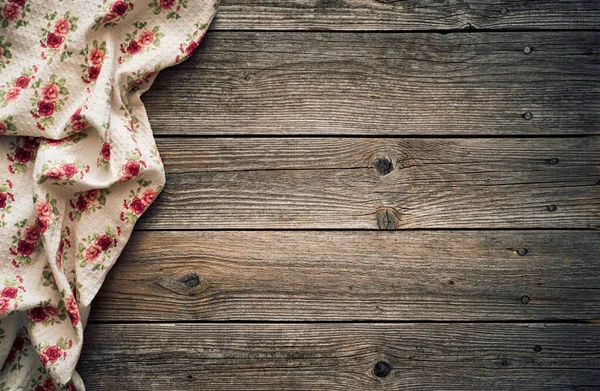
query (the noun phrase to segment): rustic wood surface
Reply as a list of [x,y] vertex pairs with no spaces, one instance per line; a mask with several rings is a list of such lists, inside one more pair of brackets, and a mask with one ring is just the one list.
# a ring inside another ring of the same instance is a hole
[[520,390],[596,390],[600,384],[600,130],[600,3],[596,0],[561,1],[547,0],[225,0],[203,43],[191,59],[160,74],[151,90],[143,96],[167,173],[167,188],[138,224],[135,234],[94,302],[78,369],[89,390]]
[[412,231],[390,232],[214,231],[192,232],[171,231],[167,232],[138,232],[111,273],[93,307],[92,320],[104,322],[157,322],[223,320],[345,321],[356,320],[500,320],[599,319],[600,312],[600,231]]
[[181,138],[159,139],[158,146],[167,168],[167,184],[160,198],[138,225],[142,229],[255,228],[353,228],[357,229],[404,228],[585,228],[600,226],[600,141],[597,137],[575,138],[432,139],[378,138],[328,138]]
[[[579,324],[427,324],[417,323],[395,324],[238,324],[210,323],[206,324],[116,325],[90,325],[80,368],[89,388],[96,391],[131,390],[298,390],[474,390],[563,390],[567,389],[594,390],[600,382],[600,356],[597,343],[599,329],[597,325]],[[387,368],[373,368],[379,360],[389,364],[389,374],[382,378]]]
[[505,30],[528,29],[599,29],[600,11],[596,0],[561,1],[549,0],[464,0],[457,1],[441,0],[285,0],[222,0],[220,9],[211,28],[215,30],[313,30],[354,31],[359,30],[372,31],[407,30],[500,29]]
[[413,34],[270,32],[211,32],[193,58],[160,74],[153,88],[143,96],[156,135],[275,134],[450,135],[597,134],[600,120],[600,65],[598,47],[600,32],[558,32],[451,34],[417,33]]

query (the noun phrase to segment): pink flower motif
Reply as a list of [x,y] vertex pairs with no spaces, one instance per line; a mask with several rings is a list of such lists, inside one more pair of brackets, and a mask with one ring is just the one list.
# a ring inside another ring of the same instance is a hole
[[141,199],[144,204],[144,205],[148,206],[153,202],[157,195],[157,194],[156,190],[152,189],[148,189],[142,194]]
[[155,36],[153,32],[149,30],[145,30],[145,31],[141,33],[138,39],[139,43],[144,46],[150,45],[154,42]]
[[79,170],[78,168],[75,164],[69,163],[67,164],[65,164],[61,165],[61,169],[64,171],[65,175],[67,178],[71,178],[76,174],[80,171]]
[[159,0],[159,7],[163,9],[170,9],[174,6],[175,2],[175,0]]
[[1,121],[0,122],[0,135],[6,134],[8,129],[8,128],[5,122]]
[[48,83],[43,87],[41,91],[43,98],[43,100],[49,101],[53,101],[57,99],[58,99],[60,93],[60,89],[56,84],[52,83]]
[[44,174],[45,177],[49,179],[61,179],[64,174],[66,174],[60,168],[56,167],[51,167],[53,168],[48,169]]
[[6,286],[2,291],[0,295],[0,297],[11,299],[15,299],[17,296],[18,292],[18,288],[13,286]]
[[31,78],[27,76],[21,76],[17,78],[13,84],[14,87],[23,88],[27,88],[31,80]]
[[103,63],[104,57],[104,53],[100,50],[96,48],[92,49],[89,55],[90,62],[94,65],[100,65]]
[[5,100],[10,101],[10,100],[14,100],[18,98],[20,94],[21,88],[16,87],[12,87],[8,89],[5,94]]
[[38,101],[37,104],[38,111],[40,116],[44,117],[48,117],[53,115],[55,111],[56,106],[56,102]]
[[97,259],[101,253],[102,252],[102,248],[97,245],[91,245],[85,250],[84,254],[84,258],[88,261],[93,261]]
[[134,55],[138,53],[142,50],[143,47],[135,40],[131,40],[125,52],[130,55]]
[[55,34],[51,32],[47,34],[47,46],[55,49],[59,47],[64,42],[65,38],[64,36]]
[[49,202],[43,201],[36,206],[36,213],[39,219],[49,219],[52,214],[52,207]]
[[13,3],[5,3],[2,9],[2,13],[3,17],[9,21],[16,19],[20,10],[19,6],[17,4]]
[[138,215],[142,214],[146,207],[140,198],[136,197],[130,202],[129,208],[130,210],[137,215]]
[[59,35],[63,35],[63,36],[68,34],[71,26],[69,21],[64,19],[60,19],[55,23],[54,32]]

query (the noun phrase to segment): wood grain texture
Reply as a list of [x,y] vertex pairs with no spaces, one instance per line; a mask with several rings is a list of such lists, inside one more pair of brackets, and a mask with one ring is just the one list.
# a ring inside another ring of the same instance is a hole
[[204,320],[270,320],[303,321],[344,320],[529,320],[600,319],[600,231],[594,231],[426,231],[388,232],[218,231],[188,232],[173,231],[169,232],[137,232],[93,303],[92,322],[162,322]]
[[401,30],[496,29],[599,29],[600,8],[596,0],[561,1],[543,0],[469,0],[465,1],[435,0],[287,0],[282,1],[264,0],[223,0],[219,11],[211,28],[218,30],[234,30],[238,29],[253,30],[321,30],[344,31],[367,30]]
[[[220,32],[211,32],[193,57],[175,68],[160,73],[152,89],[144,96],[154,133],[158,135],[265,134],[456,135],[516,135],[597,134],[600,120],[600,56],[597,49],[600,41],[600,32],[527,32],[466,34],[380,33]],[[528,55],[524,51],[526,47],[532,49]]]
[[[86,330],[83,353],[78,369],[88,388],[98,391],[124,389],[132,391],[143,390],[357,390],[561,390],[565,389],[594,390],[600,382],[599,325],[585,324],[410,324],[228,324],[92,325]],[[382,359],[392,367],[387,377],[375,377],[372,366]]]
[[591,228],[600,226],[600,143],[597,137],[576,138],[462,139],[404,138],[175,138],[158,140],[158,146],[167,168],[167,185],[159,198],[137,225],[138,229],[288,228],[298,229],[319,228],[385,229],[418,228]]

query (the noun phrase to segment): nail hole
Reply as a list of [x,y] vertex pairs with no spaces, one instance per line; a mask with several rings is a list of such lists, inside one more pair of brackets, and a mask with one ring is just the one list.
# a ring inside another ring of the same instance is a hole
[[508,360],[503,360],[501,364],[503,367],[507,367],[509,364]]
[[551,160],[550,158],[550,163],[551,165],[555,165],[559,163],[559,159],[557,158],[552,158]]
[[530,297],[525,295],[521,297],[521,302],[524,304],[528,304],[530,301]]
[[523,118],[526,120],[531,120],[533,118],[533,114],[530,112],[526,112],[523,114]]
[[529,55],[532,51],[533,50],[529,47],[525,47],[523,51],[526,55]]
[[508,14],[509,11],[508,10],[506,7],[502,7],[504,8],[501,8],[500,13],[501,15],[505,15]]
[[554,204],[552,204],[548,206],[548,211],[553,212],[557,210],[557,206]]
[[449,281],[449,285],[454,286],[455,285],[455,281],[451,280]]
[[517,251],[518,255],[523,256],[527,254],[528,252],[529,251],[525,248],[521,248],[517,249]]
[[384,377],[388,376],[391,371],[391,367],[390,366],[387,362],[383,361],[379,361],[375,363],[373,370],[375,376],[380,377]]
[[542,351],[542,347],[539,345],[535,345],[533,349],[534,351],[534,352],[538,353]]

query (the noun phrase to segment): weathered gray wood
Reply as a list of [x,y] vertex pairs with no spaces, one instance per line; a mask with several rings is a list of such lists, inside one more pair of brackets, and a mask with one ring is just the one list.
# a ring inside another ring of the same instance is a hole
[[384,30],[485,29],[599,29],[600,7],[596,0],[561,1],[547,0],[494,0],[464,1],[412,0],[405,1],[389,0],[287,0],[283,1],[263,0],[223,0],[219,11],[211,28],[215,29],[282,30]]
[[[600,382],[599,325],[586,324],[268,324],[210,324],[113,325],[92,325],[86,330],[83,353],[78,369],[88,388],[95,391],[131,390],[316,390],[563,390],[568,389],[595,390]],[[373,367],[380,359],[389,364],[392,369],[386,377],[375,377]]]
[[[587,228],[600,226],[600,171],[600,140],[595,137],[580,138],[464,139],[400,138],[182,138],[160,139],[157,144],[167,168],[167,184],[161,196],[136,226],[143,229],[263,228],[353,228],[357,229],[424,228]],[[391,159],[392,171],[385,161]]]
[[451,34],[404,34],[261,32],[217,32],[210,32],[194,58],[160,74],[153,87],[144,97],[154,132],[159,135],[256,134],[362,134],[367,135],[448,134],[452,135],[541,134],[597,134],[600,120],[600,58],[598,52],[600,32],[566,32]]
[[122,322],[212,320],[269,320],[302,321],[345,320],[512,320],[600,319],[600,231],[420,231],[386,232],[220,231],[172,232],[137,232],[103,286],[93,306],[92,321]]

